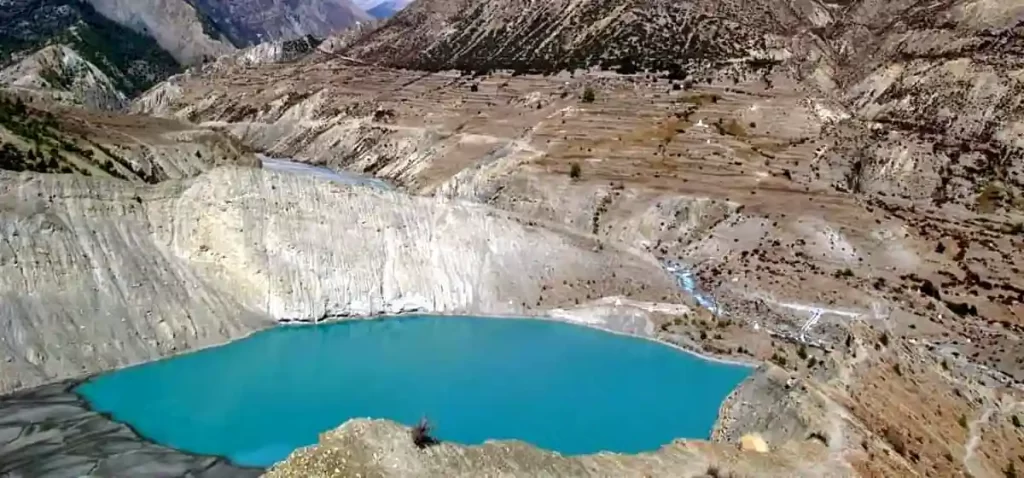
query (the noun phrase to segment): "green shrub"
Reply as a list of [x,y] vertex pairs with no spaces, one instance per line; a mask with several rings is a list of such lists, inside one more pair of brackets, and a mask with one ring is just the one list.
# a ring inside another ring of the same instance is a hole
[[588,86],[584,89],[582,96],[582,101],[585,103],[593,103],[596,98],[596,94],[592,87]]

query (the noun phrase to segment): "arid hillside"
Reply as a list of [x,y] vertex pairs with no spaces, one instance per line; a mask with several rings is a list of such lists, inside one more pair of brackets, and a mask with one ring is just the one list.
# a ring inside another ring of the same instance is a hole
[[[268,47],[192,69],[157,85],[131,103],[132,118],[77,113],[90,134],[116,134],[165,140],[213,135],[227,151],[251,151],[381,177],[424,204],[471,203],[543,237],[572,238],[570,265],[587,273],[562,275],[557,262],[528,261],[529,278],[513,267],[502,268],[504,278],[523,281],[509,310],[519,313],[619,317],[618,302],[647,304],[649,314],[628,329],[718,357],[768,362],[724,404],[712,438],[743,474],[767,459],[778,476],[1013,476],[1024,467],[1024,128],[1020,122],[1022,0],[728,2],[639,0],[418,0],[379,27],[285,54]],[[329,476],[336,452],[352,445],[351,470],[376,471],[375,452],[405,432],[391,425],[358,422],[324,437],[324,447],[294,455],[280,476]],[[488,449],[445,449],[448,457],[476,453],[480,461],[458,462],[466,477],[496,463],[553,459],[532,448],[511,457]],[[221,254],[197,238],[192,256],[211,277],[262,277],[213,266],[245,249],[225,241]],[[747,432],[765,437],[771,454],[746,461],[732,446]],[[219,172],[234,187],[280,185],[281,177]],[[611,255],[641,272],[584,268],[591,255]],[[400,455],[407,469],[433,469],[435,456]],[[43,131],[68,130],[72,124],[43,114]],[[668,455],[681,459],[703,444],[666,447]],[[223,184],[206,179],[202,198],[219,197]],[[145,169],[118,170],[128,178],[146,181]],[[644,282],[657,269],[676,281]],[[559,467],[587,466],[588,460],[556,460]],[[306,189],[288,179],[288,194]]]
[[[1023,466],[1024,434],[1013,419],[1021,413],[1022,346],[1023,230],[1017,178],[1019,155],[995,164],[968,148],[954,164],[938,138],[883,119],[882,109],[916,114],[920,125],[936,119],[918,111],[912,100],[886,98],[900,93],[896,82],[879,83],[880,92],[859,98],[874,76],[844,77],[837,56],[786,62],[756,74],[719,74],[672,79],[655,73],[567,72],[545,76],[495,72],[477,76],[363,66],[346,55],[315,53],[302,60],[250,68],[228,66],[168,82],[135,102],[134,111],[185,120],[221,130],[266,153],[379,176],[414,194],[469,199],[533,218],[538,225],[592,235],[608,247],[622,247],[656,260],[675,273],[704,312],[665,319],[658,325],[662,339],[707,352],[776,362],[803,384],[800,391],[822,397],[818,411],[793,411],[800,426],[782,425],[774,412],[755,420],[738,404],[736,424],[716,438],[729,442],[748,430],[768,435],[774,444],[823,439],[836,463],[845,463],[864,476],[984,476]],[[592,284],[552,283],[532,307],[542,310],[565,288],[591,290],[587,298],[596,301],[603,295]],[[957,199],[934,201],[939,186],[960,190]],[[979,135],[960,140],[985,152]],[[949,101],[960,101],[961,90],[946,89]],[[985,112],[999,118],[1005,101]],[[900,62],[895,54],[878,72]]]

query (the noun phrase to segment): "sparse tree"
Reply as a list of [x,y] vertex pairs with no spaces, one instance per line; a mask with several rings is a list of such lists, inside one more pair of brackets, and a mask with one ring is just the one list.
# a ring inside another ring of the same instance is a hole
[[417,425],[411,429],[410,433],[413,443],[420,449],[437,444],[439,442],[430,435],[431,428],[427,418],[423,417]]
[[592,103],[596,100],[596,96],[595,92],[593,88],[587,85],[584,90],[582,97],[582,101],[585,103]]

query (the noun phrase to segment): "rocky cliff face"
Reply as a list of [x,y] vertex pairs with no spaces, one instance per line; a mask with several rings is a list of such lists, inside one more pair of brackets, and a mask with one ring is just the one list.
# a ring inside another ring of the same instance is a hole
[[[220,168],[183,183],[173,181],[154,186],[135,186],[123,181],[82,177],[0,173],[0,205],[3,216],[0,245],[0,314],[12,328],[0,347],[5,363],[0,389],[9,390],[79,373],[107,369],[237,337],[278,320],[309,322],[341,317],[412,311],[525,314],[538,305],[570,307],[590,297],[621,296],[624,302],[671,300],[678,295],[673,280],[652,262],[611,249],[597,248],[593,239],[551,231],[479,205],[441,202],[358,186],[345,186],[309,177],[239,168]],[[618,279],[603,279],[612,270]]]
[[101,14],[123,26],[152,39],[182,64],[191,65],[233,51],[233,46],[223,33],[216,29],[202,11],[193,7],[186,0],[158,0],[143,2],[128,0],[88,0],[88,4]]
[[368,14],[344,0],[237,2],[214,0],[158,0],[152,3],[121,0],[90,0],[86,2],[67,0],[11,0],[0,14],[0,84],[38,90],[51,99],[95,108],[115,109],[123,106],[126,98],[137,94],[180,70],[180,66],[212,61],[236,50],[235,45],[248,46],[266,42],[281,42],[284,53],[273,55],[279,59],[292,54],[295,48],[312,47],[321,39],[372,19]]

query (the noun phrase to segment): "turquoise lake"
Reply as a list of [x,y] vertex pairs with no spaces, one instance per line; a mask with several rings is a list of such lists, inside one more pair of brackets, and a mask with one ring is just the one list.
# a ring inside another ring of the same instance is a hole
[[355,417],[388,418],[411,426],[427,415],[438,439],[475,445],[490,439],[518,439],[566,454],[585,454],[604,450],[629,453],[654,450],[676,438],[708,438],[722,400],[752,371],[746,367],[711,362],[661,344],[564,323],[538,320],[423,316],[354,321],[312,326],[278,327],[226,345],[100,375],[75,389],[97,409],[133,426],[142,435],[161,444],[196,453],[226,456],[242,466],[268,466],[285,458],[294,449],[317,442],[318,434]]

